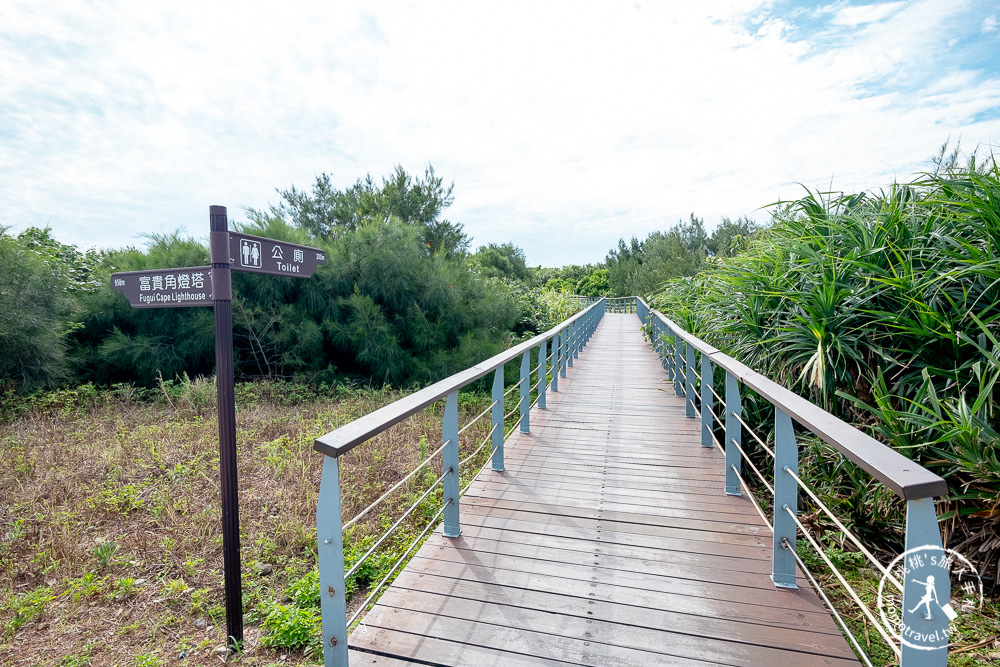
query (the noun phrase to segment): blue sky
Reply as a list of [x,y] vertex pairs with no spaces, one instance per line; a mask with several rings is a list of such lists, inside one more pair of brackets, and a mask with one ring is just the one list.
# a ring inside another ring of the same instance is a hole
[[83,247],[143,245],[143,234],[183,229],[197,237],[207,236],[209,204],[226,205],[234,219],[279,199],[274,189],[306,188],[324,171],[342,188],[366,174],[387,175],[397,163],[418,174],[429,164],[455,187],[455,202],[446,217],[464,224],[475,245],[511,241],[525,249],[530,265],[599,262],[618,239],[665,228],[694,212],[712,228],[723,217],[767,217],[761,206],[802,194],[802,186],[851,191],[879,188],[929,168],[928,158],[948,139],[983,153],[1000,150],[1000,5],[994,0],[924,0],[812,3],[759,0],[642,2],[299,2],[26,2],[4,0],[0,10],[0,226],[51,226],[57,239]]

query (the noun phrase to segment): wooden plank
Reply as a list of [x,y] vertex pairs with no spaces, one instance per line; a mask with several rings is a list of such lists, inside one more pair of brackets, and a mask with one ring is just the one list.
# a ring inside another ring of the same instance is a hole
[[349,649],[348,654],[349,664],[353,667],[365,666],[382,667],[396,667],[411,666],[417,664],[421,664],[409,660],[369,653],[354,649]]
[[[591,551],[570,550],[546,545],[532,545],[517,541],[508,541],[479,538],[459,542],[436,534],[427,542],[432,545],[422,556],[441,561],[480,564],[489,567],[499,567],[522,571],[533,571],[546,566],[535,561],[544,561],[643,574],[653,577],[669,577],[758,589],[771,594],[775,590],[768,568],[749,568],[742,570],[729,570],[702,565],[684,564],[683,566],[664,560],[639,559],[603,553],[598,557]],[[450,541],[443,543],[436,541],[438,537]],[[811,602],[810,610],[816,607],[816,602]]]
[[[566,576],[554,576],[549,568],[540,568],[544,573],[499,569],[491,570],[474,564],[446,562],[427,558],[414,558],[405,570],[412,576],[431,575],[460,580],[482,582],[514,588],[551,592],[587,599],[601,600],[705,617],[804,630],[815,627],[829,618],[820,605],[809,609],[810,597],[797,598],[794,591],[776,589],[777,593],[785,596],[785,605],[766,605],[759,603],[762,593],[758,590],[678,579],[651,582],[650,587],[618,584],[634,582],[619,571],[606,571],[609,577],[607,581],[593,579],[596,575],[592,572],[589,579],[580,581],[577,570],[566,568],[561,570]],[[721,594],[726,597],[712,597]]]
[[857,663],[817,596],[808,588],[792,591],[776,589],[770,579],[771,534],[747,498],[724,495],[724,458],[717,449],[700,447],[700,422],[684,417],[685,400],[666,392],[658,361],[636,334],[634,316],[606,322],[560,385],[561,392],[548,394],[548,410],[532,413],[531,434],[516,434],[507,441],[504,472],[484,471],[461,500],[462,535],[447,539],[439,531],[431,536],[350,638],[350,646],[376,652],[378,658],[436,664],[624,664],[840,665]]
[[[522,664],[522,656],[543,659],[547,662],[533,664],[549,664],[555,660],[557,664],[598,665],[620,664],[629,665],[652,665],[661,660],[661,654],[602,643],[589,638],[568,637],[540,632],[526,628],[515,618],[511,618],[506,625],[496,625],[447,616],[380,605],[371,611],[364,622],[369,628],[370,644],[363,644],[359,640],[355,645],[369,645],[374,648],[384,641],[381,632],[392,629],[394,635],[404,632],[424,638],[433,637],[456,637],[470,646],[504,651],[507,655],[506,661],[484,664]],[[709,665],[710,661],[676,658],[670,662],[677,665]],[[418,646],[414,656],[419,659],[429,659],[439,665],[440,657],[434,654],[426,657],[422,646]],[[468,655],[460,655],[461,663],[448,660],[445,664],[479,665],[484,663],[470,660]]]
[[697,529],[711,529],[720,525],[728,530],[743,531],[752,534],[769,529],[758,524],[746,522],[738,515],[726,514],[707,516],[696,511],[680,512],[676,516],[663,512],[659,515],[640,514],[564,506],[557,506],[498,498],[464,496],[462,500],[462,507],[473,507],[496,508],[500,511],[522,512],[583,519],[597,519],[640,526],[673,526]]
[[607,540],[617,543],[641,546],[660,546],[665,540],[682,539],[730,544],[759,546],[766,545],[769,549],[772,538],[770,532],[758,531],[727,531],[715,524],[708,526],[703,524],[693,528],[682,528],[630,524],[594,519],[589,520],[571,519],[559,514],[533,514],[518,513],[477,506],[463,508],[463,522],[483,526],[529,531],[536,525],[538,531],[559,536],[592,539],[598,531]]
[[463,526],[477,526],[520,534],[528,533],[612,544],[659,549],[684,550],[689,552],[751,558],[762,557],[769,560],[772,538],[766,534],[752,535],[705,531],[691,531],[678,529],[660,528],[653,534],[632,531],[611,525],[568,526],[560,522],[540,521],[533,517],[499,517],[477,512],[465,512],[463,516]]
[[[622,622],[622,607],[614,621],[605,620],[595,614],[588,618],[583,612],[586,604],[577,603],[579,614],[553,613],[552,608],[526,607],[523,603],[532,595],[529,591],[514,604],[507,600],[500,602],[463,598],[450,591],[443,596],[425,591],[396,589],[385,596],[383,605],[435,615],[446,614],[450,617],[500,626],[507,625],[513,617],[524,627],[556,636],[583,639],[621,648],[633,648],[660,655],[656,662],[661,663],[678,658],[705,660],[731,665],[759,665],[772,664],[819,665],[844,664],[843,659],[851,660],[852,655],[828,655],[823,645],[814,641],[790,651],[787,647],[756,646],[761,627],[745,624],[717,624],[720,631],[737,637],[727,638],[705,633],[706,626],[680,614],[669,615],[670,625],[656,627]],[[669,641],[664,641],[663,627],[669,628]],[[632,620],[642,623],[645,619],[633,613]],[[548,601],[558,605],[557,596],[548,596]],[[789,641],[796,641],[800,638],[787,632]]]

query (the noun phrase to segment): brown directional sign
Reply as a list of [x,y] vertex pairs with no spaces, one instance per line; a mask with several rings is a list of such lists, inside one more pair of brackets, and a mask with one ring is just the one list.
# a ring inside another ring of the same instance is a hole
[[304,278],[310,277],[318,266],[326,264],[326,253],[322,250],[262,237],[233,232],[229,232],[229,250],[232,270],[245,271]]
[[304,278],[310,277],[318,266],[326,264],[326,252],[315,248],[229,231],[226,207],[210,206],[210,266],[114,273],[111,278],[112,288],[123,293],[133,307],[142,308],[200,306],[214,306],[217,391],[220,441],[220,473],[222,502],[223,556],[228,644],[236,649],[243,643],[243,631],[237,463],[231,290],[231,270],[245,271]]
[[213,306],[213,290],[211,266],[191,267],[114,273],[111,277],[112,288],[123,293],[133,307],[144,308],[205,306]]

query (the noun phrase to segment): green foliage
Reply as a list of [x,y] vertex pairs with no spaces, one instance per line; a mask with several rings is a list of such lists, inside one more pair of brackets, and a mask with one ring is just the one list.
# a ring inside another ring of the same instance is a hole
[[[963,518],[951,544],[984,549],[978,557],[995,568],[1000,545],[985,536],[1000,528],[994,500],[1000,495],[1000,461],[996,455],[1000,426],[1000,172],[994,160],[981,165],[973,161],[962,169],[951,164],[908,184],[897,184],[877,194],[808,194],[776,209],[772,226],[752,237],[738,256],[721,260],[695,277],[673,280],[655,297],[654,304],[692,332],[839,415],[859,425],[948,480],[951,493],[946,512]],[[814,453],[813,473],[833,500],[864,524],[866,516],[898,518],[899,509],[871,490],[866,474],[834,464],[834,458]]]
[[294,603],[301,607],[319,607],[321,601],[320,597],[319,578],[319,574],[318,569],[314,569],[294,581],[289,587],[288,593]]
[[264,610],[261,626],[263,633],[261,643],[264,647],[298,650],[303,650],[307,653],[315,653],[321,649],[322,641],[321,622],[318,610],[310,607],[289,606],[273,603]]
[[[251,210],[249,222],[236,227],[247,233],[323,248],[329,260],[309,281],[234,271],[233,313],[236,377],[303,380],[329,384],[355,378],[365,383],[403,385],[433,381],[496,353],[509,342],[512,331],[534,330],[535,323],[520,324],[525,311],[511,290],[468,270],[464,252],[468,242],[460,227],[440,218],[452,201],[451,189],[429,168],[422,179],[413,179],[400,168],[378,186],[370,177],[343,192],[334,190],[327,175],[319,178],[311,194],[293,189],[282,193],[283,203],[267,214]],[[159,386],[163,397],[178,409],[201,412],[213,405],[211,373],[214,367],[214,319],[210,308],[134,309],[109,286],[111,272],[208,264],[208,249],[198,241],[176,233],[150,236],[146,249],[127,248],[97,255],[89,270],[99,287],[77,294],[80,323],[69,333],[70,359],[80,378],[102,384],[133,382],[144,387]],[[39,379],[42,385],[66,374],[61,333],[48,338],[24,327],[24,345],[47,346],[50,372]],[[7,360],[31,360],[29,353],[5,355]],[[36,275],[45,276],[42,263]]]
[[80,297],[81,327],[71,334],[72,359],[84,379],[106,384],[130,380],[146,386],[153,386],[159,376],[174,378],[186,372],[195,375],[210,375],[214,367],[214,319],[211,309],[197,308],[132,309],[122,296],[110,288],[111,272],[207,265],[209,259],[208,250],[195,240],[176,234],[153,235],[145,252],[132,248],[106,253],[96,271],[101,287]]
[[12,596],[7,603],[8,610],[13,613],[5,628],[5,634],[9,636],[14,634],[25,624],[39,617],[44,614],[48,606],[56,597],[49,586],[41,586],[30,591]]
[[[67,279],[51,269],[46,260],[46,247],[33,243],[39,230],[29,230],[17,238],[11,237],[0,227],[0,310],[4,315],[0,320],[0,385],[10,381],[19,391],[28,391],[55,384],[68,375],[64,337],[72,307]],[[38,233],[47,239],[49,230]]]
[[608,269],[596,269],[585,278],[578,283],[575,293],[582,296],[605,296],[609,294],[610,290],[610,282]]
[[507,279],[527,283],[530,279],[530,272],[527,266],[525,253],[522,249],[510,242],[502,244],[491,243],[479,248],[475,254],[470,257],[470,263],[481,275],[501,279]]
[[[279,192],[284,202],[271,208],[271,215],[285,220],[315,237],[332,240],[356,231],[375,220],[397,220],[418,230],[420,247],[429,255],[442,254],[449,257],[465,252],[469,244],[468,238],[462,231],[462,225],[449,222],[440,218],[442,211],[453,203],[453,185],[446,186],[429,165],[422,180],[411,177],[401,166],[397,166],[394,173],[384,179],[379,187],[370,174],[342,192],[334,188],[328,175],[324,173],[317,177],[310,194],[295,188]],[[254,212],[259,220],[270,216]]]

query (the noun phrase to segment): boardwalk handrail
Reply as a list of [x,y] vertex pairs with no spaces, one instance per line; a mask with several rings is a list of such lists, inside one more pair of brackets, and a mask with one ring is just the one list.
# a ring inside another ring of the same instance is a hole
[[[679,338],[702,354],[708,355],[713,363],[732,375],[817,435],[833,448],[860,466],[874,478],[883,483],[897,495],[906,500],[947,495],[947,484],[944,479],[804,398],[775,382],[685,331],[678,325],[657,311],[651,310],[654,316]],[[642,306],[649,308],[642,300],[638,299]]]
[[[390,572],[375,588],[375,593],[443,514],[445,536],[458,537],[461,532],[459,517],[460,478],[459,439],[462,430],[458,426],[457,394],[459,390],[493,372],[492,404],[472,422],[490,413],[493,426],[483,444],[464,461],[471,459],[487,444],[492,444],[492,455],[487,461],[496,470],[504,470],[503,444],[509,434],[519,427],[524,434],[530,430],[531,390],[537,389],[536,405],[545,409],[545,395],[551,372],[551,391],[558,391],[559,377],[565,378],[605,312],[604,298],[599,300],[545,332],[475,365],[357,419],[316,439],[313,448],[325,456],[317,506],[317,535],[320,581],[324,661],[327,666],[348,665],[348,657],[343,534],[344,526],[352,523],[369,511],[370,507],[346,524],[342,518],[339,458],[361,444],[426,407],[445,399],[441,448],[420,465],[441,454],[442,474],[421,499],[439,484],[443,484],[443,506]],[[506,364],[517,359],[521,361],[519,383],[504,392],[504,369]],[[504,399],[515,387],[520,389],[519,405],[509,412],[504,413]],[[507,434],[502,430],[505,420],[520,410],[520,418]],[[530,353],[538,347],[537,366],[530,367]],[[374,502],[379,503],[402,484],[405,478]],[[537,373],[538,382],[530,386],[531,372]],[[367,604],[367,599],[355,615],[362,613]],[[401,518],[380,540],[401,523]],[[373,546],[362,560],[375,551]],[[415,510],[416,503],[407,512]]]
[[[906,501],[905,554],[918,552],[945,561],[933,498],[948,494],[947,481],[908,458],[682,329],[679,325],[652,308],[641,298],[634,297],[636,315],[651,332],[651,339],[677,395],[685,398],[686,416],[702,418],[702,446],[718,446],[725,454],[726,476],[725,493],[739,496],[744,485],[740,472],[744,458],[774,497],[773,510],[772,580],[777,587],[795,588],[796,538],[799,529],[838,576],[849,593],[854,593],[797,517],[799,487],[806,491],[842,530],[846,530],[798,476],[798,450],[793,419]],[[921,605],[911,606],[932,588],[937,600],[949,600],[951,591],[948,575],[921,582],[908,562],[902,573],[902,604],[894,640],[890,638],[867,608],[862,609],[900,658],[902,667],[947,664],[948,619],[946,613],[924,616],[916,613]],[[773,488],[741,448],[743,428],[753,434],[742,418],[740,385],[751,388],[775,408],[773,452],[754,433],[755,437],[774,459]],[[725,372],[725,400],[717,394],[713,386],[716,367]],[[717,398],[725,407],[725,421],[716,416],[712,406]],[[714,434],[716,424],[725,431],[725,447],[719,445]],[[886,568],[876,562],[890,582],[899,583]],[[700,355],[700,375],[695,364],[695,351]],[[924,639],[924,645],[911,641],[916,635]],[[701,386],[700,401],[695,388],[697,379]],[[845,533],[858,545],[857,537]],[[866,557],[874,558],[862,545]]]
[[[328,456],[339,457],[363,442],[452,393],[483,377],[509,362],[523,356],[528,351],[578,325],[580,321],[594,313],[599,306],[597,302],[547,331],[517,345],[484,361],[379,409],[335,430],[317,438],[314,445],[315,450]],[[569,335],[579,337],[579,331],[572,331]]]

